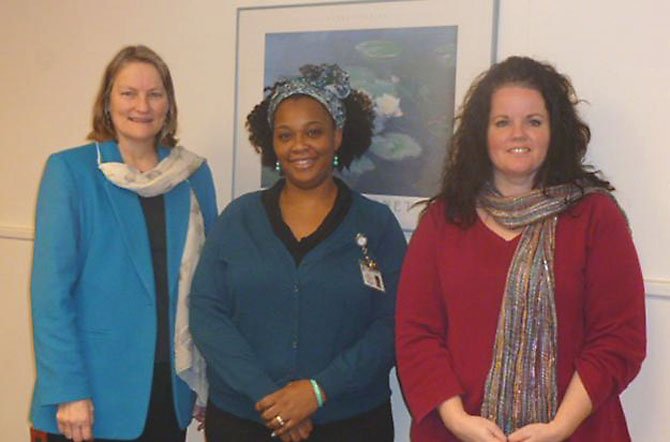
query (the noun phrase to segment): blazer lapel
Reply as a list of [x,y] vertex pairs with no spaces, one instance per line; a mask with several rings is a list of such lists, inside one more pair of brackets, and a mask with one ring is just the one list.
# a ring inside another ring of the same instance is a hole
[[[147,296],[153,301],[155,297],[155,283],[153,273],[153,266],[149,241],[146,228],[146,223],[139,198],[134,192],[118,187],[106,179],[100,171],[104,184],[104,188],[107,194],[117,222],[120,226],[120,235],[128,251],[129,257],[146,291]],[[123,162],[115,142],[101,143],[102,161],[114,161]]]

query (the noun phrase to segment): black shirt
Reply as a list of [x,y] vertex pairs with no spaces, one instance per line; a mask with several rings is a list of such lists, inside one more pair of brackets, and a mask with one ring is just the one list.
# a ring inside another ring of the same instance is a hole
[[261,195],[261,199],[270,222],[275,233],[284,244],[293,257],[296,265],[300,264],[305,255],[330,235],[339,226],[346,216],[351,205],[352,201],[351,191],[341,179],[334,178],[338,191],[334,205],[319,227],[311,234],[299,240],[295,238],[289,227],[283,220],[279,203],[280,194],[285,184],[285,180],[280,180],[272,187],[263,191]]
[[156,292],[157,324],[157,333],[155,363],[170,363],[169,304],[167,265],[167,249],[165,209],[163,194],[153,197],[140,197],[141,204],[143,209],[150,243]]

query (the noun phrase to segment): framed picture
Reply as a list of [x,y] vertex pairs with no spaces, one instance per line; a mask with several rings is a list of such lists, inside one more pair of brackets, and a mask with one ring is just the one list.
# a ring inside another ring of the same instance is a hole
[[261,167],[260,158],[248,141],[245,126],[246,115],[264,98],[264,89],[278,80],[297,75],[299,67],[305,64],[336,63],[349,73],[352,87],[366,92],[374,102],[376,115],[373,141],[369,150],[340,175],[352,188],[388,205],[397,216],[403,229],[408,233],[414,229],[420,209],[415,203],[437,194],[439,188],[442,165],[453,128],[454,115],[472,80],[492,63],[495,52],[498,1],[441,0],[355,2],[245,8],[238,9],[237,57],[233,197],[271,185],[279,177],[274,170]]

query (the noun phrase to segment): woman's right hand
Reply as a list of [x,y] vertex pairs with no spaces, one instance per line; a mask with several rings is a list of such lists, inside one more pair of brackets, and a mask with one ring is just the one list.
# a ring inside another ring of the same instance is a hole
[[455,396],[442,403],[438,408],[439,415],[447,429],[459,439],[464,442],[506,442],[507,438],[501,429],[493,422],[483,417],[471,415],[465,412],[460,396]]
[[[256,410],[259,412],[267,427],[274,430],[277,435],[280,436],[292,430],[301,422],[311,417],[318,410],[318,402],[311,383],[309,380],[303,379],[291,382],[284,387],[266,396],[256,404]],[[278,416],[282,422],[277,422]]]
[[81,442],[93,440],[94,407],[90,399],[76,401],[59,404],[56,416],[59,431],[67,438],[71,439],[75,442]]
[[455,428],[450,428],[451,432],[464,442],[506,442],[507,438],[499,427],[494,423],[483,417],[470,415],[465,415],[458,423]]

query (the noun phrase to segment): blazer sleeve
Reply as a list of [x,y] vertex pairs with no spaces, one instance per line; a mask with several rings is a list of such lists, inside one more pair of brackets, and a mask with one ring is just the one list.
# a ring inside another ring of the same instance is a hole
[[611,396],[620,394],[638,373],[646,352],[645,312],[643,280],[637,255],[626,219],[613,200],[604,196],[593,196],[599,199],[592,212],[587,241],[586,288],[585,318],[585,343],[576,363],[576,369],[591,399],[594,410]]
[[464,390],[452,365],[452,358],[447,343],[447,321],[438,272],[439,266],[437,250],[438,244],[442,244],[443,209],[441,204],[436,204],[423,217],[411,240],[403,267],[398,292],[396,346],[399,377],[406,401],[414,419],[419,423],[444,401],[454,396],[462,394]]
[[83,361],[77,327],[77,319],[73,289],[80,273],[82,253],[80,235],[80,201],[77,194],[75,181],[63,157],[54,154],[48,160],[38,195],[31,291],[33,324],[39,395],[36,399],[40,405],[52,405],[91,397],[86,368]]
[[379,262],[386,291],[385,295],[375,297],[374,316],[361,338],[350,347],[334,358],[324,370],[313,377],[324,390],[329,398],[334,398],[344,393],[348,393],[364,387],[380,376],[388,376],[389,370],[393,367],[395,358],[394,339],[395,320],[394,316],[398,281],[406,247],[406,240],[394,215],[385,206],[386,219],[382,225],[377,247],[371,250],[373,257]]
[[194,183],[194,187],[201,209],[205,225],[205,230],[208,231],[214,223],[218,214],[215,188],[212,175],[211,170],[207,162],[204,162],[197,172],[193,175],[192,179]]

